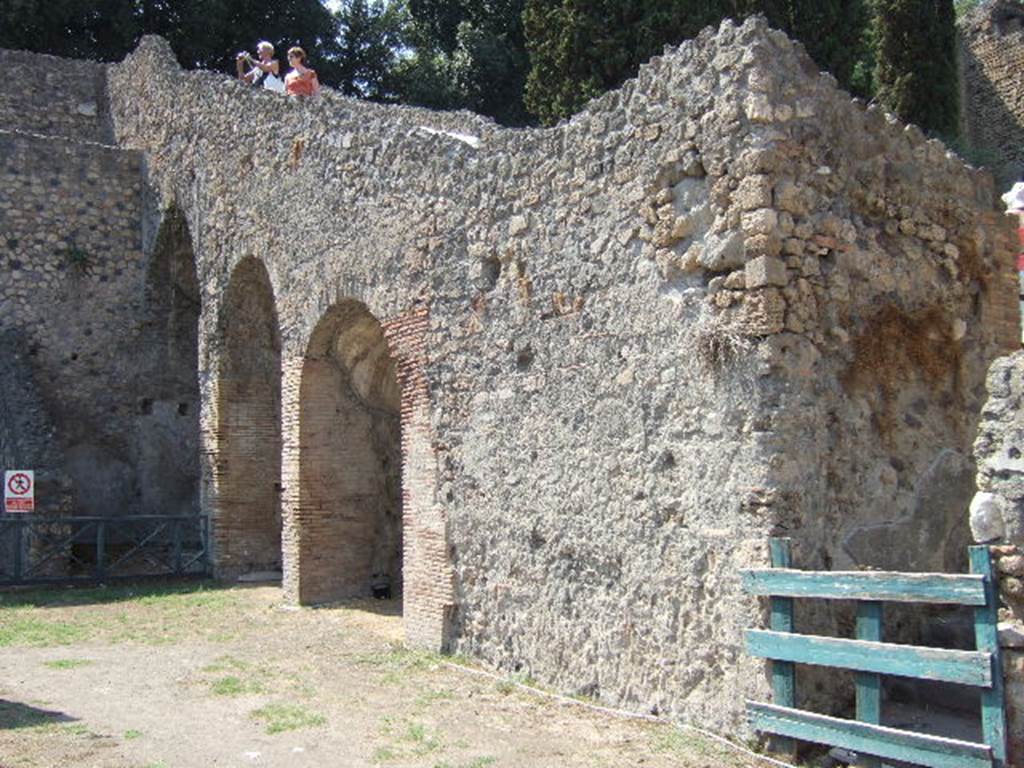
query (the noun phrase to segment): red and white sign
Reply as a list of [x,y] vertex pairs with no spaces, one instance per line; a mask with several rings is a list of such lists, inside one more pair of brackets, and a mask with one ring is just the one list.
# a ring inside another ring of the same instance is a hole
[[4,513],[29,513],[34,511],[34,470],[6,470],[4,480]]

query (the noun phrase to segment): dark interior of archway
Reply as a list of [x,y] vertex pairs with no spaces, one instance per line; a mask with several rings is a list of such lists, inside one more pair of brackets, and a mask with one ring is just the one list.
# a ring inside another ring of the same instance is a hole
[[236,268],[224,298],[218,336],[223,346],[217,388],[217,438],[218,452],[215,473],[217,500],[213,526],[217,574],[224,576],[261,571],[281,570],[281,511],[280,502],[281,450],[280,414],[281,410],[281,344],[272,288],[264,266],[255,259],[244,259]]
[[156,240],[146,284],[146,319],[135,369],[136,421],[135,459],[138,463],[137,498],[139,511],[150,514],[193,514],[198,512],[199,452],[198,324],[200,313],[200,294],[190,233],[185,218],[172,210],[166,215]]
[[[74,510],[80,514],[117,517],[133,514],[160,515],[197,515],[200,472],[198,444],[199,436],[198,331],[200,296],[193,248],[187,222],[174,210],[166,212],[150,253],[137,327],[124,329],[126,342],[120,368],[109,373],[109,387],[126,401],[124,409],[112,409],[109,424],[96,424],[84,415],[69,418],[63,432],[65,467],[74,487]],[[125,525],[108,528],[105,540],[106,556],[131,553],[138,530]],[[97,562],[96,542],[83,538],[72,545],[74,558],[82,564]],[[198,529],[187,525],[182,531],[185,546],[198,545]],[[127,560],[127,565],[144,571],[152,565],[141,558]],[[149,540],[159,542],[172,538],[170,525]]]
[[301,399],[300,568],[300,601],[313,603],[367,595],[399,597],[402,591],[402,517],[400,423],[400,396],[396,373],[380,324],[364,306],[353,302],[332,307],[313,333],[303,369]]

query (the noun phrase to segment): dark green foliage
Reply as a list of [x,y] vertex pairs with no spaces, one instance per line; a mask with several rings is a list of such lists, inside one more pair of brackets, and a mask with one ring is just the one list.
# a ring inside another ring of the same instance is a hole
[[865,0],[763,0],[758,4],[772,26],[786,31],[791,37],[802,42],[811,58],[823,69],[831,73],[844,88],[858,95],[868,95],[870,82],[866,72],[869,60],[868,33],[870,22],[870,9]]
[[595,0],[527,0],[524,21],[532,68],[527,81],[526,104],[546,124],[578,111],[587,101],[633,76],[641,64],[668,44],[676,44],[695,35],[704,27],[728,17],[741,19],[753,13],[764,13],[772,25],[805,42],[809,54],[824,68],[832,72],[843,86],[860,93],[865,90],[864,78],[857,75],[865,71],[867,14],[864,0]]
[[334,62],[338,70],[337,85],[345,94],[380,101],[393,99],[396,80],[394,73],[398,50],[401,46],[405,19],[401,7],[395,4],[388,5],[382,0],[347,0],[337,12],[339,31]]
[[512,125],[526,124],[530,118],[523,103],[523,89],[529,65],[522,25],[523,0],[409,0],[406,41],[409,51],[397,66],[398,94],[402,102],[437,108],[463,108],[493,117],[500,123]]
[[955,11],[952,0],[873,0],[875,15],[873,35],[876,61],[874,75],[877,98],[904,121],[915,123],[928,132],[949,137],[955,136],[957,130],[958,98],[957,88]]
[[337,80],[337,69],[328,62],[335,57],[337,22],[319,0],[4,0],[0,5],[0,47],[29,50],[70,57],[108,61],[121,59],[132,50],[142,34],[160,34],[169,40],[181,64],[189,68],[202,67],[234,73],[234,53],[245,49],[253,51],[256,41],[267,39],[276,46],[279,57],[288,46],[299,44],[311,53],[311,63],[329,83]]

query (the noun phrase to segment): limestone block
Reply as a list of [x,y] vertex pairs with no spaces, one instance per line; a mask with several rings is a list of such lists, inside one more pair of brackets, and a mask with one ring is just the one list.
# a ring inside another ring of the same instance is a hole
[[720,234],[709,234],[705,240],[698,261],[704,267],[710,271],[728,271],[744,265],[744,238],[742,233],[733,231]]
[[805,197],[799,187],[793,181],[785,180],[775,184],[774,195],[774,208],[799,216],[805,215],[808,209]]
[[1004,557],[998,559],[998,569],[1000,573],[1020,577],[1024,577],[1024,555],[1017,554]]
[[786,305],[781,293],[775,288],[768,287],[753,291],[748,291],[744,294],[738,317],[737,324],[744,332],[753,335],[764,335],[778,333],[784,329],[784,324]]
[[750,235],[765,234],[769,234],[774,233],[778,224],[778,216],[776,210],[769,208],[761,208],[761,209],[745,212],[741,218],[741,225],[744,232]]
[[772,191],[771,178],[763,173],[744,177],[732,195],[733,203],[745,212],[763,208],[769,208],[772,203]]
[[787,272],[785,263],[780,259],[768,256],[759,256],[745,264],[745,282],[748,289],[760,288],[768,285],[785,286],[787,282]]
[[752,235],[747,237],[744,243],[744,251],[748,259],[760,256],[776,257],[782,253],[782,240],[774,231],[773,233]]
[[971,501],[969,512],[971,530],[975,541],[980,542],[996,541],[1002,539],[1005,533],[1002,511],[1002,498],[991,493],[978,492]]
[[1000,621],[998,624],[998,633],[999,643],[1002,648],[1020,649],[1024,648],[1024,627],[1019,622],[1013,621]]

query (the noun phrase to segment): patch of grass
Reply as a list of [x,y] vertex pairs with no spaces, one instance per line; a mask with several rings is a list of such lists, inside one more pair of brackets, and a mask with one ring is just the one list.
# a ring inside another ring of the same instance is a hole
[[443,657],[436,653],[409,649],[399,644],[393,644],[387,650],[359,655],[354,658],[356,664],[373,667],[382,673],[382,681],[388,683],[397,683],[407,679],[410,673],[433,670],[437,668],[441,662]]
[[467,763],[459,763],[457,764],[446,762],[435,763],[431,768],[485,768],[496,762],[496,758],[491,756],[482,756],[472,760]]
[[451,691],[447,690],[429,690],[421,693],[416,699],[414,703],[416,707],[421,708],[429,707],[433,702],[451,700],[455,698],[455,694]]
[[251,663],[228,655],[220,657],[210,664],[202,668],[202,671],[208,673],[215,673],[233,671],[240,672],[249,671],[252,667]]
[[250,713],[251,717],[264,723],[266,732],[272,734],[309,727],[319,726],[326,722],[326,718],[322,715],[299,705],[289,704],[269,704]]
[[512,674],[509,678],[500,681],[496,683],[497,690],[504,695],[508,695],[516,691],[520,685],[541,690],[547,690],[542,686],[532,677],[524,673]]
[[398,759],[400,756],[392,747],[379,747],[373,752],[372,760],[376,763],[390,762]]
[[458,763],[458,764],[446,762],[435,763],[431,768],[485,768],[496,762],[496,758],[491,756],[483,756],[474,759],[467,763]]
[[123,732],[123,738],[127,740],[134,740],[139,738],[143,736],[143,732],[134,729],[130,729]]
[[44,662],[44,666],[55,669],[72,669],[89,665],[93,663],[91,660],[85,659],[67,658],[69,659],[61,659]]
[[65,622],[54,622],[28,616],[22,617],[16,616],[5,621],[0,628],[0,647],[19,645],[40,646],[66,645],[83,640],[90,634],[87,628]]
[[657,730],[652,736],[652,749],[657,752],[666,752],[678,756],[697,756],[716,759],[721,766],[733,765],[737,754],[724,745],[707,738],[696,732],[673,727],[665,727]]
[[249,662],[230,656],[222,656],[212,663],[203,668],[202,672],[211,673],[219,673],[228,672],[233,673],[222,676],[215,680],[208,681],[214,694],[224,696],[234,696],[263,693],[267,691],[269,687],[266,679],[271,673],[265,668],[255,666]]
[[211,683],[211,689],[214,694],[222,696],[235,696],[261,693],[265,691],[264,685],[259,681],[243,679],[237,676],[230,675],[221,678]]
[[9,608],[33,608],[106,604],[126,602],[138,602],[145,598],[152,604],[162,598],[194,595],[199,603],[204,602],[208,594],[223,593],[231,594],[231,590],[211,580],[185,582],[125,584],[106,587],[93,587],[43,588],[18,591],[0,594],[0,611]]
[[93,256],[82,248],[76,246],[72,246],[59,253],[65,265],[70,268],[82,274],[90,274],[95,261]]
[[434,752],[442,748],[442,744],[436,733],[432,732],[428,727],[421,723],[413,722],[409,722],[405,732],[401,738],[406,742],[412,746],[412,751],[415,756],[420,756]]
[[383,720],[382,732],[389,738],[391,743],[380,747],[374,752],[374,761],[385,762],[398,759],[404,760],[426,756],[445,749],[444,741],[438,732],[424,724],[413,720],[405,719],[399,722],[387,715]]

